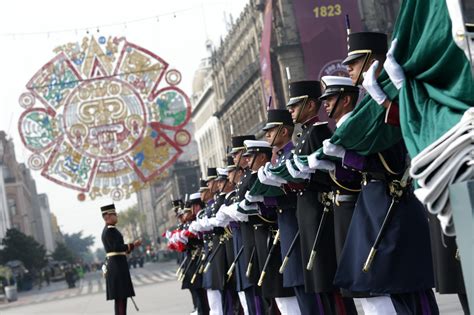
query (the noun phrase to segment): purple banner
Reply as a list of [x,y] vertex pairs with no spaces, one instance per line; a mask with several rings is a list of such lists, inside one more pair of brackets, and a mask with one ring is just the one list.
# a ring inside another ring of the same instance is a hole
[[300,39],[303,51],[306,79],[313,80],[319,80],[321,76],[330,75],[347,75],[346,67],[340,64],[347,54],[347,34],[345,20],[346,13],[350,18],[351,28],[353,32],[357,32],[362,31],[362,24],[358,9],[357,1],[353,0],[341,0],[337,1],[323,0],[293,0]]
[[[276,108],[276,98],[272,96],[274,96],[274,90],[272,77],[271,62],[270,51],[272,28],[272,0],[268,0],[265,7],[264,18],[264,24],[262,34],[262,39],[260,53],[260,67],[261,71],[262,87],[265,100],[269,106],[269,107]],[[271,96],[272,98],[272,102],[270,105],[269,100]]]

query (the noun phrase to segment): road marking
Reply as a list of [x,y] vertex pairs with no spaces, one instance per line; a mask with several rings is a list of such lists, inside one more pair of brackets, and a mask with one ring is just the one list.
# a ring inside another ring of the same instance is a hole
[[136,275],[139,276],[140,276],[141,280],[142,281],[148,284],[155,282],[149,278],[149,277],[142,274],[140,275]]
[[143,283],[138,277],[137,279],[137,275],[133,275],[132,277],[132,281],[134,285],[142,285]]
[[97,293],[99,290],[99,284],[97,283],[93,283],[93,284],[92,288],[91,293]]

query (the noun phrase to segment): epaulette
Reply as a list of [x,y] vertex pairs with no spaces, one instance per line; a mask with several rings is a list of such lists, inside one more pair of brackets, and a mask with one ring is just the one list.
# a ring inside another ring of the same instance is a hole
[[320,121],[315,123],[314,122],[313,126],[325,125],[329,123],[326,121]]

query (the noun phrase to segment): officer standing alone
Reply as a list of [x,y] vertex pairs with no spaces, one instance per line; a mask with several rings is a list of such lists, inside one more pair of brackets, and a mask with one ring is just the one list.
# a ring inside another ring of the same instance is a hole
[[122,235],[116,228],[117,221],[117,215],[114,204],[112,204],[101,207],[102,216],[105,222],[105,226],[102,233],[102,240],[106,254],[105,274],[106,284],[106,296],[107,300],[115,300],[115,315],[125,315],[127,308],[127,298],[135,296],[134,290],[130,275],[129,268],[126,256],[136,247],[141,245],[141,240],[136,240],[130,244],[125,244]]

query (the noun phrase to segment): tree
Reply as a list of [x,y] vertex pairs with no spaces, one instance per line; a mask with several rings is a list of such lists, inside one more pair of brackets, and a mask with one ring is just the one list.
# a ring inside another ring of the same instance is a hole
[[72,251],[63,243],[57,242],[57,245],[55,250],[52,255],[53,259],[57,261],[66,261],[72,263],[76,260],[76,257]]
[[122,231],[125,237],[129,237],[131,241],[143,236],[143,227],[145,226],[146,218],[145,214],[144,214],[138,210],[137,205],[135,205],[128,208],[124,211],[119,213],[119,217],[117,225]]
[[3,250],[0,250],[0,259],[2,264],[12,260],[21,260],[27,269],[42,269],[46,264],[46,251],[42,245],[35,241],[33,237],[25,235],[19,230],[13,228],[6,231],[6,235],[2,243],[5,246]]
[[91,252],[90,248],[94,243],[94,237],[91,235],[87,236],[83,236],[83,231],[78,232],[70,234],[65,234],[64,237],[65,242],[64,243],[67,248],[78,258],[82,259],[82,260],[87,262],[91,262],[93,256]]
[[105,261],[106,253],[104,249],[102,248],[97,248],[95,252],[95,255],[96,261],[102,262]]

